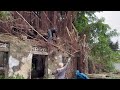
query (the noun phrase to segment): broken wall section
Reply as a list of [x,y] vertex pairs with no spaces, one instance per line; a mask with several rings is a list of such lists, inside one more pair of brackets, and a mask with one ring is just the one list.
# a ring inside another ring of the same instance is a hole
[[30,78],[31,74],[30,76],[31,72],[31,68],[32,54],[31,52],[32,46],[30,46],[30,44],[24,41],[19,40],[17,37],[12,36],[8,35],[0,34],[0,40],[4,42],[9,42],[10,44],[9,54],[8,65],[8,75],[6,76],[13,76],[19,74],[19,75],[24,77],[25,79]]

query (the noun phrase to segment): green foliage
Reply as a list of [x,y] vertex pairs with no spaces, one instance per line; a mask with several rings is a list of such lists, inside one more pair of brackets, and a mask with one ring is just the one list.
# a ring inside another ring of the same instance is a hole
[[9,11],[0,11],[0,20],[9,20],[11,16]]
[[[110,38],[116,36],[120,35],[116,32],[116,29],[112,30],[111,29],[109,25],[104,23],[105,19],[106,18],[102,18],[98,19],[96,15],[95,17],[95,12],[97,11],[79,11],[78,13],[76,22],[74,23],[79,33],[79,35],[81,35],[86,34],[87,36],[87,41],[89,44],[90,49],[91,47],[91,52],[90,54],[93,58],[95,61],[102,63],[105,71],[110,71],[114,69],[113,64],[112,66],[112,62],[117,60],[119,59],[120,61],[120,56],[118,52],[113,51],[113,50],[110,46]],[[117,44],[119,43],[116,43],[115,49],[118,48]]]
[[24,77],[18,74],[13,76],[7,77],[6,78],[2,75],[0,75],[0,79],[24,79]]
[[89,23],[93,22],[97,20],[97,16],[96,18],[95,13],[97,11],[78,11],[77,15],[77,19],[76,19],[75,23],[74,23],[79,33],[80,32],[81,32],[85,30]]
[[6,79],[24,79],[24,77],[18,74],[16,75],[5,78]]
[[116,29],[113,30],[108,33],[109,38],[110,37],[114,37],[119,35],[119,32],[118,34]]
[[117,51],[119,48],[118,40],[116,43],[113,43],[111,40],[109,44],[110,48],[114,51]]

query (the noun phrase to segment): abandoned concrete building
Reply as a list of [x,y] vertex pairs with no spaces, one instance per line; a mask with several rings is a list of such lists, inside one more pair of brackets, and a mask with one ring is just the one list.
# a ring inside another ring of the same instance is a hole
[[[44,78],[54,79],[54,77],[51,72],[58,68],[58,63],[62,62],[65,64],[69,58],[72,59],[70,65],[69,63],[68,69],[66,73],[66,77],[69,78],[73,78],[75,73],[74,71],[77,69],[77,60],[75,60],[79,57],[75,57],[75,52],[76,52],[78,48],[77,43],[77,33],[73,24],[73,22],[75,19],[76,12],[74,11],[11,11],[11,20],[4,22],[0,21],[0,60],[0,74],[2,74],[6,77],[16,75],[18,74],[23,76],[26,79],[30,79],[39,78],[43,79]],[[54,38],[52,40],[48,41],[47,36],[46,38],[47,34],[49,28],[57,28],[58,32],[57,33],[57,38],[54,34]]]

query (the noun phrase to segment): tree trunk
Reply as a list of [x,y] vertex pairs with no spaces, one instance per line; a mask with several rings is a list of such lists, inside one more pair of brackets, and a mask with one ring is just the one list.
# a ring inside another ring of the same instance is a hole
[[80,43],[79,41],[80,45],[79,43],[80,47],[80,54],[79,52],[80,56],[80,60],[79,58],[78,62],[79,66],[78,64],[79,68],[78,68],[81,72],[86,73],[88,73],[88,52],[87,47],[88,49],[87,45],[88,46],[86,42],[86,36],[84,35],[83,34],[81,39],[80,37]]

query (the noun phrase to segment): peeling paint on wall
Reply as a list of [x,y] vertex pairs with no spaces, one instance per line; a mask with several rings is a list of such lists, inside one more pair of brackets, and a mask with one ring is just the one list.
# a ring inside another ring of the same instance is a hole
[[26,79],[30,77],[30,72],[31,74],[30,70],[31,72],[32,60],[32,54],[31,53],[27,56],[29,57],[23,57],[21,61],[23,64],[22,66],[21,64],[20,70],[16,72],[13,73],[16,74],[17,76],[17,74],[21,75]]
[[[32,59],[32,52],[31,54],[32,47],[30,43],[25,41],[23,41],[18,38],[17,37],[8,35],[0,34],[0,41],[5,42],[9,42],[10,44],[9,50],[9,54],[8,65],[9,63],[8,68],[8,76],[16,75],[18,74],[22,76],[24,76],[24,78],[28,78],[30,75],[31,67],[32,63],[31,65]],[[29,72],[29,76],[28,74]]]
[[11,56],[9,58],[9,74],[10,76],[13,75],[14,72],[13,69],[14,66],[18,66],[19,65],[19,61]]

